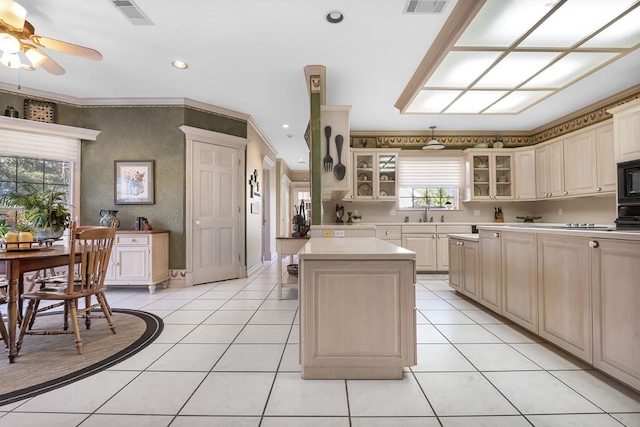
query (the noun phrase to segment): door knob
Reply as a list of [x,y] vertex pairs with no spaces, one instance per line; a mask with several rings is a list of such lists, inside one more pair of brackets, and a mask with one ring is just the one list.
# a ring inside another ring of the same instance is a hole
[[598,248],[599,246],[599,242],[597,241],[590,241],[589,243],[589,247],[594,248]]

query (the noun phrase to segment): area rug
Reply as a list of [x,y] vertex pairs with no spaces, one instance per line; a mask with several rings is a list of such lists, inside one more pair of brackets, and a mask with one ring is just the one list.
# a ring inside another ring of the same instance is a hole
[[[153,314],[137,310],[113,309],[113,318],[117,333],[113,335],[104,318],[92,318],[91,328],[86,331],[82,319],[80,325],[82,338],[84,345],[84,355],[77,355],[73,334],[59,335],[26,335],[19,354],[14,363],[10,363],[7,357],[0,354],[0,406],[40,394],[85,378],[113,366],[140,351],[156,339],[162,331],[163,327],[162,319]],[[62,314],[37,316],[33,329],[46,329],[52,325],[58,328],[62,320]]]

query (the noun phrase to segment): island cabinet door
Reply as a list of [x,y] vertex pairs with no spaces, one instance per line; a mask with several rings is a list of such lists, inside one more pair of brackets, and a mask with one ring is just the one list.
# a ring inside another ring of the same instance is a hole
[[585,237],[556,236],[540,234],[538,238],[538,265],[539,317],[539,335],[589,363],[592,361],[591,296],[591,274],[589,260],[589,239]]
[[480,287],[478,301],[499,314],[502,314],[502,290],[501,267],[501,233],[492,231],[480,230],[479,235],[480,261]]
[[456,239],[448,238],[449,258],[449,285],[461,293],[462,291],[462,245],[463,241]]
[[640,390],[640,242],[603,239],[598,240],[592,239],[589,243],[590,248],[594,296],[593,300],[594,350],[593,365],[635,388]]
[[537,294],[536,235],[532,233],[502,232],[502,269],[503,315],[518,324],[536,333],[538,332],[538,307]]
[[303,379],[401,379],[403,375],[402,368],[416,364],[416,343],[414,265],[413,260],[346,260],[342,259],[308,260],[301,259],[300,321],[301,331],[300,341],[302,372]]
[[479,270],[480,272],[478,242],[462,241],[462,292],[466,295],[476,300],[478,299],[479,285]]

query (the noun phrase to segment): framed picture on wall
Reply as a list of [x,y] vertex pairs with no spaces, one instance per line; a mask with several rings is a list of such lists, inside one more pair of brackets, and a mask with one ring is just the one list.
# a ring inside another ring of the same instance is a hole
[[132,161],[116,160],[114,163],[114,204],[155,204],[154,169],[154,160],[140,161]]

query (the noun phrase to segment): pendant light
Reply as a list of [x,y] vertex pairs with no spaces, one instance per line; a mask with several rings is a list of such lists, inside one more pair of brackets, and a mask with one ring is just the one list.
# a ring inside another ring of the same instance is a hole
[[445,148],[445,146],[438,141],[435,137],[434,134],[436,126],[429,126],[432,131],[431,139],[426,145],[421,148],[424,150],[437,150]]

